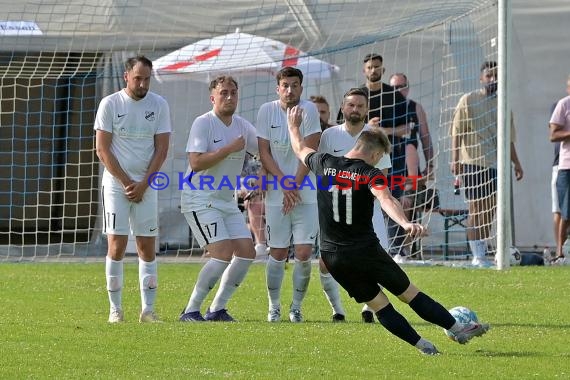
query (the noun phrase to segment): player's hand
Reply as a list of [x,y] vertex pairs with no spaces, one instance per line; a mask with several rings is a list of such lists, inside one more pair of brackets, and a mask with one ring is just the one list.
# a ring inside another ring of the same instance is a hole
[[133,202],[138,203],[143,199],[144,193],[149,185],[147,183],[143,181],[144,182],[134,182],[129,185],[125,188],[125,194],[129,200],[129,201]]
[[522,179],[524,174],[522,167],[520,164],[515,164],[514,168],[515,172],[515,176],[517,181],[518,181]]
[[228,151],[229,149],[229,153],[239,152],[245,148],[245,138],[241,135],[229,144],[227,146]]
[[428,235],[427,234],[427,229],[422,225],[418,223],[408,223],[402,226],[409,235],[411,237],[414,239],[417,238]]
[[287,109],[287,115],[288,127],[297,129],[300,128],[303,118],[303,109],[298,105],[295,106]]
[[367,124],[373,127],[380,127],[380,121],[381,121],[379,117],[374,117],[370,119],[369,120]]

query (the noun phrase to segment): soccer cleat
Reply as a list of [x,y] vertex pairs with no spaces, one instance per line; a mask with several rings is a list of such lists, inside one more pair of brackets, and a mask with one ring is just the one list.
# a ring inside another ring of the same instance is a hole
[[333,323],[346,322],[346,320],[345,315],[338,313],[334,313],[332,317],[332,321]]
[[370,311],[366,310],[364,312],[363,310],[361,314],[362,318],[362,322],[365,323],[374,323],[374,313]]
[[566,262],[565,257],[566,256],[558,256],[554,258],[550,261],[551,266],[552,265],[565,265]]
[[296,308],[291,308],[289,314],[289,318],[292,323],[299,323],[303,322],[303,318],[302,315],[301,310]]
[[204,322],[206,321],[199,311],[190,312],[184,313],[184,309],[179,317],[179,321],[184,322]]
[[122,310],[118,309],[114,309],[110,311],[110,312],[108,320],[109,323],[119,323],[124,321],[124,315]]
[[139,322],[144,323],[157,323],[161,322],[158,316],[153,310],[148,310],[150,311],[145,311],[141,312],[139,319]]
[[272,306],[269,310],[267,319],[269,323],[270,322],[280,322],[281,316],[280,307],[278,306]]
[[430,343],[424,347],[420,348],[419,350],[422,354],[429,355],[439,355],[440,353],[437,349],[433,344]]
[[220,322],[236,322],[234,318],[229,315],[226,309],[221,309],[217,311],[212,312],[208,309],[204,317],[205,321]]
[[485,334],[490,328],[489,324],[486,324],[474,322],[471,322],[464,325],[462,330],[460,332],[453,334],[455,335],[451,338],[460,344],[465,344],[471,340],[472,338],[481,336]]

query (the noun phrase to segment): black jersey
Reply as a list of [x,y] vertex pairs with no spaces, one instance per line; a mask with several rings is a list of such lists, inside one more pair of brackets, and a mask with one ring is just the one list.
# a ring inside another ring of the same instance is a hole
[[322,250],[333,251],[340,246],[356,248],[370,245],[372,243],[379,243],[372,224],[372,217],[375,197],[370,190],[371,186],[386,187],[388,182],[380,170],[359,159],[351,159],[343,157],[336,157],[326,153],[315,153],[308,154],[304,163],[319,177],[319,185],[317,191],[318,212],[320,228],[320,245]]

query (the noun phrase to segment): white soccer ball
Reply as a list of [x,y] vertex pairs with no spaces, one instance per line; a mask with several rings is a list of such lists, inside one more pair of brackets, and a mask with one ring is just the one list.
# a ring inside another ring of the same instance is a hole
[[[458,306],[449,310],[450,314],[461,324],[467,324],[471,322],[475,322],[478,323],[478,318],[475,312],[467,307],[462,306]],[[444,329],[445,334],[451,339],[453,340],[455,336],[453,332]]]
[[519,250],[516,247],[512,246],[511,246],[509,250],[509,255],[510,265],[512,266],[516,266],[520,265],[521,261],[521,254]]

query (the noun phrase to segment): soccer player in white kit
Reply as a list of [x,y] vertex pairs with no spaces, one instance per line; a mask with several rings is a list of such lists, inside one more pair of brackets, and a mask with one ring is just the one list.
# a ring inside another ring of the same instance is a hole
[[266,275],[269,303],[268,322],[279,322],[281,317],[281,289],[285,271],[285,265],[292,238],[295,250],[295,261],[293,273],[293,296],[289,311],[290,322],[303,322],[301,307],[310,280],[312,251],[318,230],[318,219],[315,188],[307,185],[301,186],[306,179],[316,186],[315,176],[309,173],[308,168],[299,161],[292,149],[287,128],[287,109],[297,105],[305,110],[301,126],[301,133],[307,145],[315,149],[317,148],[321,130],[318,110],[311,101],[301,100],[303,73],[294,67],[285,67],[278,72],[276,76],[279,99],[262,105],[259,109],[256,128],[261,162],[268,175],[265,187],[267,191],[266,202],[266,224],[267,242],[270,249],[266,271]]
[[139,322],[158,322],[158,317],[154,310],[157,286],[157,267],[155,247],[155,240],[158,233],[158,195],[156,191],[148,188],[153,174],[159,170],[167,156],[171,127],[169,107],[165,99],[149,90],[152,67],[152,62],[144,56],[137,56],[126,60],[124,78],[126,84],[125,88],[102,99],[97,112],[94,127],[96,134],[96,153],[105,167],[102,180],[102,199],[104,218],[103,232],[107,235],[108,249],[106,260],[106,279],[110,305],[109,323],[123,322],[124,316],[122,308],[123,259],[128,241],[129,231],[135,236],[139,262],[139,278],[142,308],[139,318]]
[[[336,156],[342,156],[350,151],[363,131],[371,129],[370,125],[365,123],[368,110],[367,94],[361,89],[355,88],[349,90],[344,96],[341,108],[344,117],[345,123],[326,129],[322,134],[318,151],[330,154]],[[320,275],[322,284],[330,304],[333,308],[334,313],[338,313],[342,309],[337,283],[328,272],[321,259],[319,262],[321,273]],[[372,219],[375,232],[382,246],[387,249],[389,245],[386,227],[382,210],[377,200],[376,200]],[[367,323],[374,323],[374,314],[365,303],[362,312],[362,320]],[[384,171],[391,167],[390,158],[388,154],[384,154],[376,167]]]
[[[212,110],[196,118],[190,130],[187,146],[189,165],[185,176],[188,182],[183,184],[181,199],[181,209],[198,243],[209,252],[210,258],[202,268],[187,305],[178,319],[183,322],[193,322],[214,321],[233,322],[234,318],[227,312],[227,303],[245,277],[256,255],[251,234],[234,197],[247,152],[254,155],[258,151],[257,146],[256,131],[252,124],[243,118],[234,114],[238,104],[238,85],[234,78],[227,76],[219,76],[210,83],[210,100],[213,106]],[[220,286],[206,313],[203,317],[200,309],[205,298],[220,279]]]

